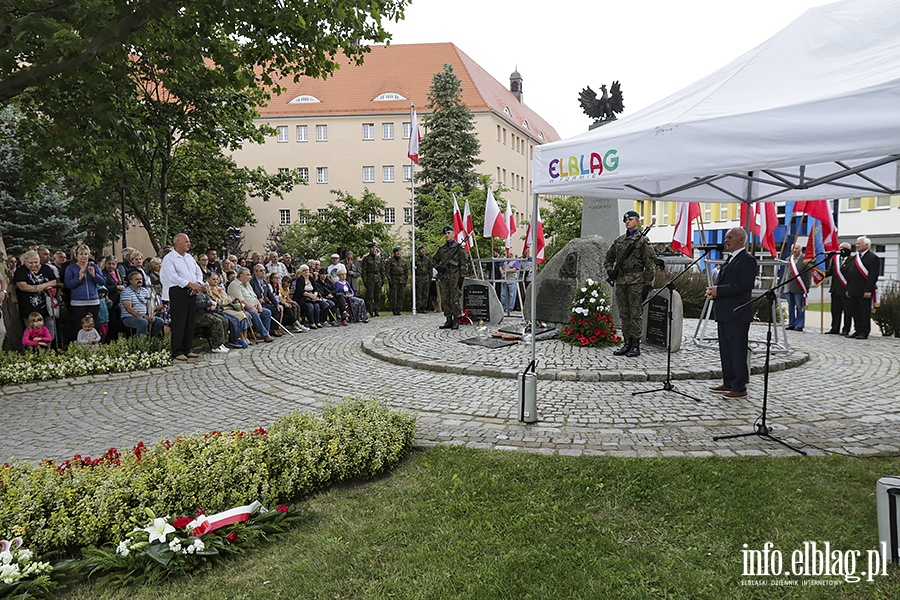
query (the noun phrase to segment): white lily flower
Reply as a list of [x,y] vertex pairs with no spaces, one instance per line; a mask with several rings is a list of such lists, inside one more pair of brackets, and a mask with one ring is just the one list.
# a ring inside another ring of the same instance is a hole
[[115,552],[120,555],[124,557],[124,556],[128,556],[130,552],[129,545],[127,540],[122,540],[118,545]]
[[164,543],[167,534],[175,532],[175,528],[163,518],[155,518],[151,524],[142,530],[147,532],[149,536],[149,540],[147,541],[152,542],[157,539],[160,543]]

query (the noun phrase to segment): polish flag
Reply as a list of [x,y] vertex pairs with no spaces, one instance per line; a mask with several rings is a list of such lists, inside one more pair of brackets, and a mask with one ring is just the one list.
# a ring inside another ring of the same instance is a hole
[[673,239],[671,243],[671,248],[692,258],[692,239],[691,222],[702,214],[699,202],[683,202],[679,203],[677,219]]
[[[538,208],[537,217],[537,240],[536,244],[537,250],[535,257],[536,263],[541,263],[544,259],[544,253],[545,241],[542,223],[540,213]],[[528,228],[527,229],[524,248],[526,249],[530,247],[532,237],[531,234],[531,221],[529,220]]]
[[474,232],[474,222],[470,210],[468,199],[466,199],[462,220],[465,234],[469,236],[464,245],[464,250],[469,251],[473,245],[473,241],[472,236]]
[[793,213],[801,213],[818,220],[821,224],[822,241],[826,251],[835,251],[839,249],[838,236],[837,229],[834,222],[831,208],[827,200],[814,200],[812,201],[799,201],[794,204],[793,209]]
[[[770,255],[777,258],[778,254],[776,244],[774,238],[774,232],[778,225],[777,211],[773,202],[763,202],[750,205],[750,232],[757,235],[760,239],[762,248],[769,251]],[[747,223],[747,204],[742,202],[740,214],[740,224],[743,228]]]
[[507,222],[503,213],[502,213],[490,188],[487,191],[483,237],[489,238],[490,237],[507,238],[509,234]]
[[516,227],[513,213],[512,213],[509,200],[508,199],[505,215],[505,219],[507,226],[508,233],[505,240],[505,247],[507,250],[511,249],[511,242],[512,236],[516,231]]
[[454,208],[453,217],[454,238],[457,243],[462,243],[466,234],[464,230],[462,214],[461,213],[456,199],[454,194],[453,204]]
[[408,152],[408,156],[414,163],[419,164],[419,143],[421,139],[420,131],[418,127],[417,116],[414,106],[411,106],[411,125]]

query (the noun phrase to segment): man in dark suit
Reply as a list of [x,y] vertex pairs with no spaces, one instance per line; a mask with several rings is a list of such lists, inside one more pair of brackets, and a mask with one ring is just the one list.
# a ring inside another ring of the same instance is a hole
[[829,290],[831,299],[831,310],[832,322],[830,330],[824,333],[828,334],[839,334],[846,337],[850,334],[852,321],[852,312],[850,300],[847,296],[847,276],[848,270],[851,265],[851,245],[845,242],[840,245],[841,254],[830,258],[826,271],[826,277],[831,276],[831,282]]
[[871,313],[880,267],[879,257],[869,250],[871,243],[868,237],[858,237],[856,244],[857,254],[850,262],[847,274],[847,295],[850,301],[854,317],[855,331],[849,338],[862,339],[867,339],[871,330]]
[[251,287],[264,308],[267,308],[271,312],[273,321],[277,321],[278,327],[273,327],[271,334],[276,337],[280,337],[283,333],[280,326],[283,322],[283,316],[282,309],[279,298],[274,294],[266,279],[266,268],[263,264],[258,264],[253,266],[253,276],[250,281]]
[[748,352],[749,327],[753,316],[753,307],[750,303],[735,312],[736,307],[750,302],[758,269],[757,261],[745,248],[747,238],[746,233],[741,227],[734,227],[727,232],[725,238],[725,250],[731,253],[729,258],[719,271],[715,285],[706,289],[706,296],[714,300],[715,317],[717,322],[718,342],[723,375],[723,384],[710,389],[728,398],[742,398],[747,396],[746,388],[749,381]]

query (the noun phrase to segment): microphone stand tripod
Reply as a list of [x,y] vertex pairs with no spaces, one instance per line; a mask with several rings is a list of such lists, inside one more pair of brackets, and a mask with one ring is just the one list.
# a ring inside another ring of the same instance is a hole
[[[805,456],[806,452],[772,435],[766,421],[767,417],[767,407],[768,385],[769,380],[772,332],[777,297],[775,292],[813,269],[821,261],[814,261],[792,278],[786,280],[767,291],[761,296],[755,300],[751,300],[735,308],[735,312],[750,304],[754,304],[765,298],[770,302],[770,317],[767,328],[766,347],[766,353],[764,367],[764,382],[762,412],[760,419],[756,424],[753,432],[712,437],[713,441],[754,436],[761,437],[777,443]],[[829,254],[834,255],[835,253],[825,253],[825,261]]]
[[699,403],[700,399],[675,389],[671,381],[672,330],[673,326],[673,319],[674,283],[694,266],[707,256],[711,248],[706,248],[698,258],[688,265],[663,287],[657,290],[642,303],[643,306],[647,305],[665,289],[669,291],[668,298],[666,343],[667,351],[667,363],[666,378],[661,388],[634,392],[631,394],[634,396],[647,393],[662,391],[670,391],[683,396]]

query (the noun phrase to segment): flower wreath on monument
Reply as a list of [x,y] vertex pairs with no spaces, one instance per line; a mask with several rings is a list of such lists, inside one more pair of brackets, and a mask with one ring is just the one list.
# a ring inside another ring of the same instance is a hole
[[600,281],[589,278],[577,287],[570,308],[571,315],[569,321],[560,334],[561,338],[575,345],[591,347],[603,347],[621,342],[622,338],[614,328],[611,310],[611,303],[605,288]]

